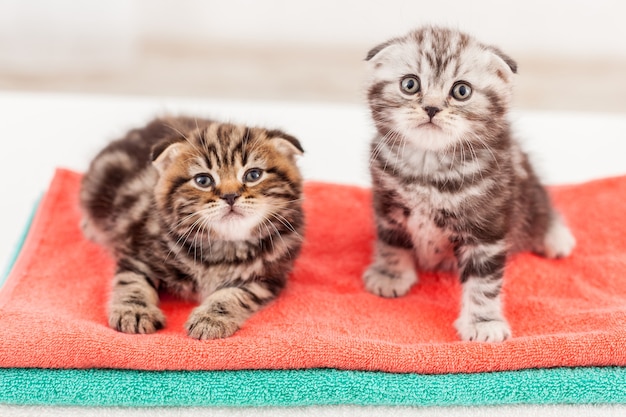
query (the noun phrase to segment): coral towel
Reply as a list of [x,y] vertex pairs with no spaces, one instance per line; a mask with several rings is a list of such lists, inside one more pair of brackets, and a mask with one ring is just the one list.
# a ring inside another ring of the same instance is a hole
[[369,189],[334,184],[308,183],[305,188],[307,223],[306,242],[287,287],[278,300],[254,316],[232,338],[200,342],[187,337],[182,327],[194,304],[164,296],[161,305],[167,319],[167,327],[153,335],[126,335],[110,329],[106,323],[106,305],[114,265],[104,249],[84,239],[79,229],[78,192],[81,174],[60,169],[41,203],[19,257],[0,293],[0,368],[104,368],[158,370],[208,370],[329,368],[432,374],[445,373],[468,373],[553,367],[626,366],[626,176],[550,189],[556,206],[564,213],[579,243],[570,259],[548,260],[529,254],[520,254],[509,260],[504,283],[504,308],[515,337],[499,345],[459,341],[452,324],[459,310],[460,285],[455,277],[441,273],[424,274],[406,297],[385,300],[365,292],[360,276],[370,260],[374,236]]

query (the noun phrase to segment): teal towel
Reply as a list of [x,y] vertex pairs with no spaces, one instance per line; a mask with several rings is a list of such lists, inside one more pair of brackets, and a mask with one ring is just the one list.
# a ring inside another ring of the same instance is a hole
[[626,403],[626,369],[619,367],[599,368],[558,368],[489,373],[432,375],[383,373],[326,369],[262,371],[163,371],[23,369],[0,369],[0,403],[19,404],[101,406],[293,406],[347,404],[358,405],[456,406],[468,405],[551,404]]

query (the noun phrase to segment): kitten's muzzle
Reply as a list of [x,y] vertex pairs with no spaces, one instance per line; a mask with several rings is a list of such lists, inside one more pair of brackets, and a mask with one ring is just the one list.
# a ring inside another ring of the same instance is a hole
[[427,106],[423,108],[424,110],[428,115],[431,120],[432,120],[435,115],[439,112],[441,111],[441,109],[437,107],[431,106]]
[[224,194],[220,196],[220,198],[227,202],[231,207],[235,204],[236,200],[240,197],[240,194],[234,193],[227,193],[229,194]]

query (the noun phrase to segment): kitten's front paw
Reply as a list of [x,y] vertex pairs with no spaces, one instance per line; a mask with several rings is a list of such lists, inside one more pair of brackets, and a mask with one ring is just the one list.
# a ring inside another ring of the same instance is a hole
[[387,267],[375,264],[373,264],[364,273],[363,278],[366,289],[371,293],[382,297],[391,298],[399,297],[405,295],[417,281],[417,275],[414,270],[394,271]]
[[460,319],[454,324],[462,340],[466,341],[487,342],[501,342],[511,337],[511,331],[507,322],[503,319],[497,319],[485,321],[473,322]]
[[195,309],[187,320],[185,327],[189,337],[201,340],[224,338],[230,336],[239,329],[239,324],[234,320],[207,310],[201,306]]
[[155,306],[142,306],[123,304],[118,304],[111,307],[109,315],[109,326],[121,332],[133,334],[149,334],[163,328],[165,324],[165,317],[159,308]]

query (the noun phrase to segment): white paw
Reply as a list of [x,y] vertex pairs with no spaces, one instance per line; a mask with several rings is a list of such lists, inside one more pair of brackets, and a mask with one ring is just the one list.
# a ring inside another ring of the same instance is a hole
[[549,258],[560,258],[568,256],[574,248],[576,243],[576,239],[568,228],[559,217],[553,221],[544,238],[545,252],[545,256]]
[[455,326],[461,339],[465,341],[488,342],[501,342],[511,337],[511,331],[507,322],[503,319],[497,319],[486,321],[475,322],[464,320],[460,318],[455,324]]
[[400,271],[393,270],[387,267],[376,264],[372,264],[365,272],[363,276],[366,289],[371,293],[382,297],[391,298],[399,297],[405,295],[417,281],[417,274],[413,269],[409,269]]

